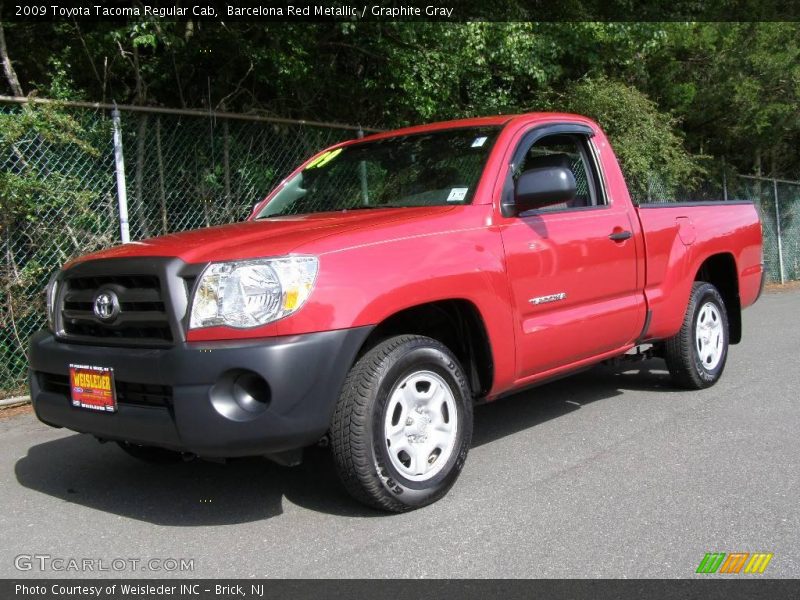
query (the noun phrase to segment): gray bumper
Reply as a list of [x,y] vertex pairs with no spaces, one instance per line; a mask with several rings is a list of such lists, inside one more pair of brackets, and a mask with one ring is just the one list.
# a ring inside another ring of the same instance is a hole
[[[50,425],[92,434],[104,439],[121,440],[195,453],[202,456],[225,457],[256,455],[300,448],[315,443],[327,430],[344,379],[371,327],[358,328],[260,340],[255,342],[180,343],[165,349],[103,347],[59,342],[48,332],[38,332],[30,340],[30,388],[34,409],[39,419]],[[114,413],[97,413],[72,406],[69,398],[68,375],[70,363],[112,367],[118,390],[118,411]],[[242,376],[266,382],[266,402],[243,401],[237,382]],[[127,394],[119,390],[139,390]]]

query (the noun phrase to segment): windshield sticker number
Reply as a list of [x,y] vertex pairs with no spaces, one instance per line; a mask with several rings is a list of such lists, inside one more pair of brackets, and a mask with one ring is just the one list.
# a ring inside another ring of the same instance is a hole
[[308,164],[305,168],[306,169],[318,168],[326,164],[331,160],[337,156],[342,152],[342,148],[337,148],[337,149],[326,152],[322,154]]
[[468,188],[452,188],[447,198],[447,202],[459,202],[464,200],[468,191]]

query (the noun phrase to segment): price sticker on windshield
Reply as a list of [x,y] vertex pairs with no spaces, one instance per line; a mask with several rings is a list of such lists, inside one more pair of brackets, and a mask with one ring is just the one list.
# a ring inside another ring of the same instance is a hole
[[447,202],[458,202],[463,201],[467,194],[469,188],[452,188],[447,198]]
[[478,147],[482,147],[488,138],[486,137],[488,136],[482,136],[475,138],[471,145],[471,147],[475,148]]

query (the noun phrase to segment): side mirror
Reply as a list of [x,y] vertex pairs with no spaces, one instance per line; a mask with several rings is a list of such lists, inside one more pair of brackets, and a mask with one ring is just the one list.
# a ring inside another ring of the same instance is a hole
[[548,166],[528,170],[522,173],[516,181],[514,193],[514,204],[512,213],[517,214],[534,209],[561,203],[574,199],[576,195],[576,183],[572,170],[559,166]]

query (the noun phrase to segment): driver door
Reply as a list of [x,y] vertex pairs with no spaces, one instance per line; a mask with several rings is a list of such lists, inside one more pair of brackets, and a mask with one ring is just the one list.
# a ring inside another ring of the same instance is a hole
[[644,319],[645,306],[637,294],[636,250],[630,216],[624,204],[617,205],[607,195],[588,135],[579,133],[557,133],[537,139],[516,153],[519,163],[509,170],[511,178],[541,163],[556,162],[569,165],[577,184],[575,197],[563,203],[528,211],[510,219],[502,233],[507,259],[507,271],[516,310],[517,379],[521,380],[617,349],[632,342],[639,333]]

